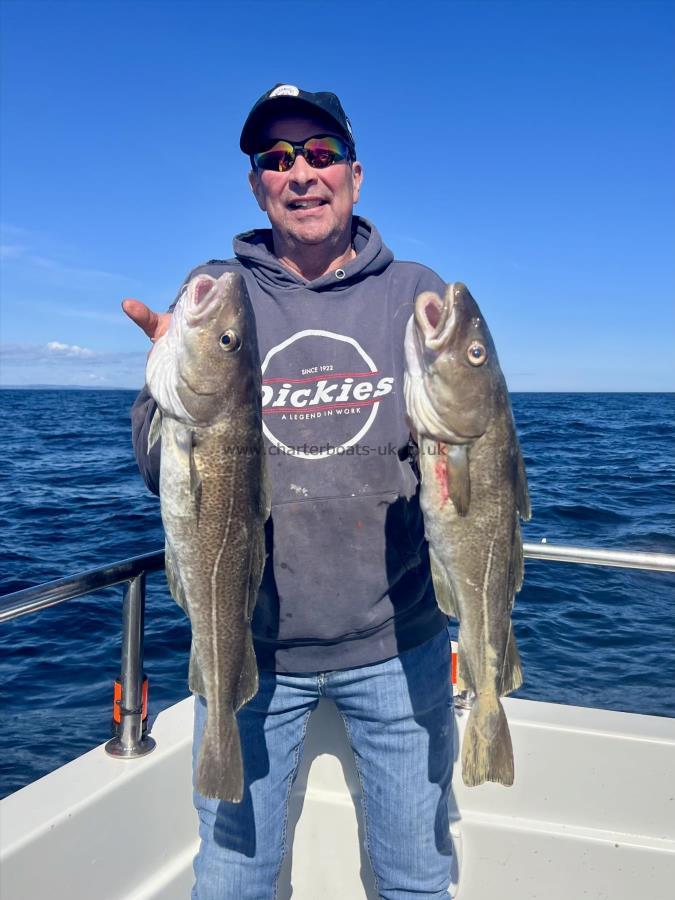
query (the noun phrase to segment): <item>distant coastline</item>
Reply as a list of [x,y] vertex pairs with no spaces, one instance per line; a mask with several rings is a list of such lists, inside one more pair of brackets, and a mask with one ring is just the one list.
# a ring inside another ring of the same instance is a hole
[[0,384],[0,390],[57,390],[61,391],[65,390],[94,391],[118,391],[122,390],[133,391],[140,391],[143,385],[132,387],[93,385],[28,384],[29,385],[22,385]]
[[[0,390],[33,390],[56,391],[134,391],[138,392],[142,389],[142,385],[131,387],[114,386],[33,384],[23,385],[0,384]],[[542,390],[538,391],[528,390],[515,390],[508,392],[513,395],[518,394],[586,394],[590,395],[597,394],[624,394],[628,395],[649,394],[675,395],[675,391],[670,390],[567,390],[560,389],[556,390]]]

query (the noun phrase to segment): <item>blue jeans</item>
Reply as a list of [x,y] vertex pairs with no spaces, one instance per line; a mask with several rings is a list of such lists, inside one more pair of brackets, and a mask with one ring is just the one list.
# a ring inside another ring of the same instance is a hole
[[[194,801],[199,816],[201,845],[194,862],[196,880],[192,900],[274,900],[286,846],[286,829],[289,795],[300,763],[308,717],[322,696],[333,699],[346,727],[361,784],[367,848],[381,900],[448,898],[452,854],[448,809],[453,759],[453,719],[449,635],[445,629],[425,643],[381,663],[354,669],[295,675],[261,672],[259,692],[238,714],[245,773],[244,797],[240,804],[207,799],[195,792]],[[206,717],[206,702],[196,695],[193,767]]]

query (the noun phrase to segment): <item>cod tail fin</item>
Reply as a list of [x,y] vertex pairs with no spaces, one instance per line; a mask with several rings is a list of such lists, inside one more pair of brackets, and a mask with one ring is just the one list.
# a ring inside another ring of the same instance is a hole
[[234,713],[226,710],[219,727],[211,726],[208,720],[202,739],[197,766],[195,785],[196,791],[205,797],[237,803],[241,801],[243,794],[243,765],[238,727]]
[[486,695],[479,695],[474,702],[467,724],[463,742],[462,757],[462,775],[464,783],[471,788],[489,781],[509,786],[513,784],[514,776],[514,763],[511,737],[505,713],[502,704],[496,696]]

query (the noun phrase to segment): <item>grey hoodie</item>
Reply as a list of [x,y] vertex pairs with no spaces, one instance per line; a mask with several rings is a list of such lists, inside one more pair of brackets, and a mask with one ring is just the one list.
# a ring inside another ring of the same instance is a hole
[[[255,311],[263,373],[263,419],[272,489],[272,513],[266,527],[267,561],[252,624],[259,667],[297,673],[350,668],[375,663],[418,645],[445,627],[446,619],[437,606],[433,591],[418,492],[418,479],[403,398],[404,332],[416,295],[427,288],[442,293],[445,285],[435,273],[420,264],[395,261],[374,227],[363,218],[353,218],[353,241],[357,256],[343,267],[308,283],[280,264],[273,254],[271,230],[246,232],[234,239],[235,260],[213,260],[194,269],[186,279],[205,272],[217,278],[225,271],[239,271],[244,277]],[[156,406],[145,388],[132,407],[133,440],[139,467],[149,489],[159,493],[159,446],[147,455],[147,433]]]

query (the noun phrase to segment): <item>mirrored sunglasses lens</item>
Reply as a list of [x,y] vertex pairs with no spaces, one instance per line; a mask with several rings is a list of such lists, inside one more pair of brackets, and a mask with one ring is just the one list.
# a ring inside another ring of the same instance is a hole
[[333,137],[320,137],[308,140],[304,145],[306,158],[309,165],[315,168],[325,168],[337,162],[345,159],[348,154],[348,150],[344,142],[337,138]]
[[281,172],[288,171],[292,166],[295,160],[295,152],[292,145],[284,141],[279,141],[270,148],[260,153],[254,154],[254,161],[256,166],[261,169]]

